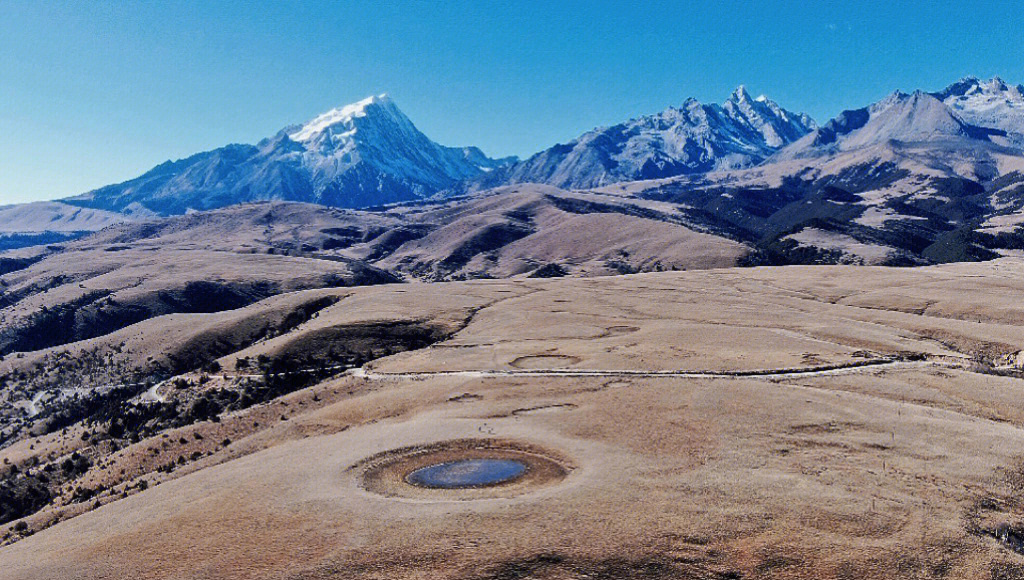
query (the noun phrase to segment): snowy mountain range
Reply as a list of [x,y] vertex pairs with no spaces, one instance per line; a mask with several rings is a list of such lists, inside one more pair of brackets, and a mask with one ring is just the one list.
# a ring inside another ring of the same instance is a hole
[[519,164],[516,158],[490,159],[476,147],[453,148],[439,145],[420,132],[385,94],[325,112],[305,124],[288,127],[256,145],[231,145],[161,165],[137,178],[62,201],[73,205],[139,217],[166,216],[260,200],[302,201],[337,207],[358,208],[426,198],[434,194],[523,182],[545,183],[570,188],[586,188],[617,182],[752,166],[817,127],[808,115],[791,113],[765,97],[752,98],[742,85],[724,104],[704,105],[691,98],[681,106],[606,128],[592,130],[567,145],[558,145]]
[[1006,146],[1018,146],[1024,133],[1024,99],[1016,88],[1011,91],[997,79],[984,84],[974,79],[966,79],[938,93],[915,92],[911,94],[895,91],[880,101],[864,108],[846,111],[781,152],[777,158],[788,158],[814,156],[893,142],[908,143],[935,142],[964,139]]
[[182,160],[164,163],[136,179],[109,186],[64,201],[71,204],[139,216],[172,215],[254,201],[269,200],[301,201],[339,207],[363,207],[422,198],[510,162],[515,158],[492,160],[475,147],[455,148],[438,145],[420,132],[386,95],[379,95],[325,113],[302,125],[289,127],[255,145],[231,145]]
[[[509,185],[529,183],[623,195],[676,208],[671,219],[694,230],[727,238],[756,249],[751,263],[846,262],[905,264],[988,258],[1003,250],[1024,249],[1024,87],[969,76],[937,92],[894,92],[867,107],[845,111],[821,126],[804,114],[790,112],[764,96],[753,98],[742,85],[722,104],[703,104],[692,99],[658,113],[594,130],[523,160],[487,158],[479,149],[444,147],[429,139],[383,94],[327,112],[304,124],[289,127],[255,145],[232,145],[161,165],[135,179],[57,202],[0,208],[0,229],[8,247],[61,241],[114,222],[180,214],[263,200],[299,201],[344,208],[374,207],[395,202],[439,200],[460,193],[507,193]],[[562,211],[601,212],[604,204],[559,201]],[[632,215],[648,215],[648,210],[630,210]],[[509,232],[527,227],[515,222]]]
[[1024,150],[1020,146],[1024,127],[1014,118],[1021,106],[1021,90],[994,79],[987,82],[968,77],[937,93],[896,91],[868,107],[846,111],[772,155],[754,168],[688,176],[651,184],[637,183],[624,188],[635,196],[677,204],[695,224],[734,239],[741,239],[758,248],[756,263],[857,263],[906,265],[996,258],[1002,252],[1024,250]]
[[566,144],[556,145],[521,162],[478,179],[478,186],[488,187],[504,183],[543,183],[565,188],[593,188],[619,182],[660,178],[756,165],[780,148],[802,137],[818,126],[808,115],[789,112],[763,95],[753,99],[744,86],[740,86],[723,104],[702,104],[691,97],[679,107],[670,107],[657,114],[639,117],[617,125],[595,129]]
[[997,77],[984,82],[975,77],[967,77],[932,95],[941,100],[962,119],[973,125],[1006,132],[1009,143],[1019,147],[1024,146],[1024,85],[1009,85]]

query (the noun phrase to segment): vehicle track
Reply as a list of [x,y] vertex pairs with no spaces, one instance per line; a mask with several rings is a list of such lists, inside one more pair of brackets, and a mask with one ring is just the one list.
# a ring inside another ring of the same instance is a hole
[[444,377],[471,378],[513,377],[517,378],[530,377],[560,378],[585,377],[672,378],[712,379],[717,378],[763,378],[770,379],[796,377],[828,376],[886,369],[924,368],[929,367],[962,368],[954,363],[931,361],[908,361],[889,359],[873,359],[851,363],[810,367],[745,370],[741,371],[692,371],[670,370],[600,369],[553,369],[495,370],[425,371],[403,372],[380,372],[359,368],[348,371],[351,376],[375,380],[398,378],[421,378]]
[[[383,372],[369,370],[364,367],[354,368],[344,364],[312,369],[301,369],[270,375],[278,376],[342,370],[349,376],[372,380],[401,379],[405,378],[418,379],[441,377],[462,378],[640,378],[671,378],[704,379],[753,378],[772,379],[843,375],[887,369],[902,369],[939,368],[969,370],[965,365],[954,362],[930,360],[922,361],[910,361],[882,358],[841,364],[807,367],[720,371],[647,370],[627,369],[531,369]],[[167,397],[158,391],[172,379],[168,379],[150,386],[148,390],[137,397],[140,402],[149,403],[166,402]],[[25,407],[29,418],[36,415],[42,411],[41,398],[47,391],[39,392],[32,400],[19,401],[12,405]],[[245,373],[222,373],[226,377],[236,379],[248,378],[255,379],[265,378],[265,374]],[[87,390],[100,391],[129,386],[142,386],[144,382],[118,385],[106,385]]]

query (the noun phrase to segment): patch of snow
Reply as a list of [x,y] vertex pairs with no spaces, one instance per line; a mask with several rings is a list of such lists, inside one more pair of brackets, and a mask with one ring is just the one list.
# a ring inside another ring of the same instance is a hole
[[981,226],[980,231],[994,234],[1004,232],[1013,232],[1024,224],[1024,210],[1019,210],[1014,213],[989,217]]
[[1009,85],[997,77],[985,81],[972,77],[968,77],[935,94],[948,106],[969,123],[977,126],[1005,131],[1012,134],[1008,140],[1011,144],[1024,145],[1024,87]]
[[[289,138],[297,142],[304,143],[311,140],[330,127],[339,124],[349,123],[353,118],[365,116],[367,108],[376,104],[391,103],[390,99],[386,93],[369,97],[360,101],[327,111],[303,125],[296,131],[289,134]],[[348,134],[354,134],[354,128]]]
[[883,227],[888,221],[915,220],[922,220],[926,219],[918,216],[909,216],[900,214],[891,208],[873,206],[867,208],[863,214],[854,220],[855,223],[869,227]]
[[0,233],[29,233],[97,231],[111,225],[131,220],[126,216],[107,211],[81,207],[54,201],[36,202],[0,207]]
[[866,264],[874,264],[881,263],[896,251],[893,247],[862,242],[851,236],[845,234],[823,230],[816,228],[805,228],[800,231],[785,237],[782,239],[796,241],[800,247],[811,247],[829,251],[839,251],[843,253],[860,259]]

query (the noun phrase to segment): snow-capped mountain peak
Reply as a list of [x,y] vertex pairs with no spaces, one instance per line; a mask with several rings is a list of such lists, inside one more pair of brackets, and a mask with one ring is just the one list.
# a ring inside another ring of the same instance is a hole
[[1024,88],[1020,85],[1010,85],[998,76],[988,80],[983,80],[973,76],[967,76],[932,95],[944,101],[951,98],[961,98],[978,96],[1002,98],[1015,101],[1024,100]]
[[510,159],[492,160],[475,147],[446,147],[436,143],[420,132],[385,93],[328,111],[303,124],[285,128],[275,136],[261,141],[258,146],[234,145],[204,153],[177,162],[164,164],[133,180],[97,190],[76,198],[78,203],[119,212],[137,206],[160,215],[183,213],[190,210],[209,209],[251,201],[281,199],[345,207],[363,207],[422,198],[508,163]]
[[500,162],[488,159],[477,148],[458,148],[441,146],[419,131],[386,94],[381,94],[326,112],[293,131],[286,131],[290,140],[302,145],[306,150],[301,155],[305,167],[328,179],[348,172],[357,166],[372,168],[391,178],[409,182],[413,192],[418,196],[434,192],[498,166]]
[[337,125],[350,123],[353,118],[367,116],[367,110],[375,107],[382,108],[395,108],[390,98],[385,92],[379,95],[375,95],[351,104],[336,108],[319,115],[310,121],[302,125],[298,129],[288,133],[289,138],[297,142],[304,143],[312,140],[329,128]]
[[1006,133],[1006,144],[1024,146],[1024,86],[1008,84],[997,76],[986,81],[971,76],[961,80],[932,95],[941,101],[967,122],[973,125]]
[[744,86],[739,86],[723,104],[703,104],[690,97],[681,106],[668,108],[656,114],[638,117],[616,125],[594,129],[567,144],[557,145],[513,166],[499,176],[488,176],[483,184],[497,184],[499,177],[510,183],[533,182],[572,188],[595,187],[623,181],[658,178],[730,168],[745,167],[759,163],[780,147],[798,139],[817,126],[807,115],[789,112],[768,99],[754,100]]
[[748,91],[746,86],[741,84],[734,91],[731,95],[729,99],[730,101],[738,103],[747,102],[751,101],[752,99]]
[[794,114],[784,109],[763,95],[753,100],[745,86],[741,84],[720,108],[734,121],[750,128],[760,134],[767,147],[776,149],[796,140],[817,126],[807,114]]

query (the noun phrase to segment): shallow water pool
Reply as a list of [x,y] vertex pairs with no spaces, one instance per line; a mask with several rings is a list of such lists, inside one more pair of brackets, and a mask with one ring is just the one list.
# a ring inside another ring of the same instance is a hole
[[467,459],[441,463],[420,468],[410,473],[405,479],[408,483],[422,487],[452,489],[493,486],[510,481],[525,474],[527,470],[526,464],[517,460],[505,459]]

